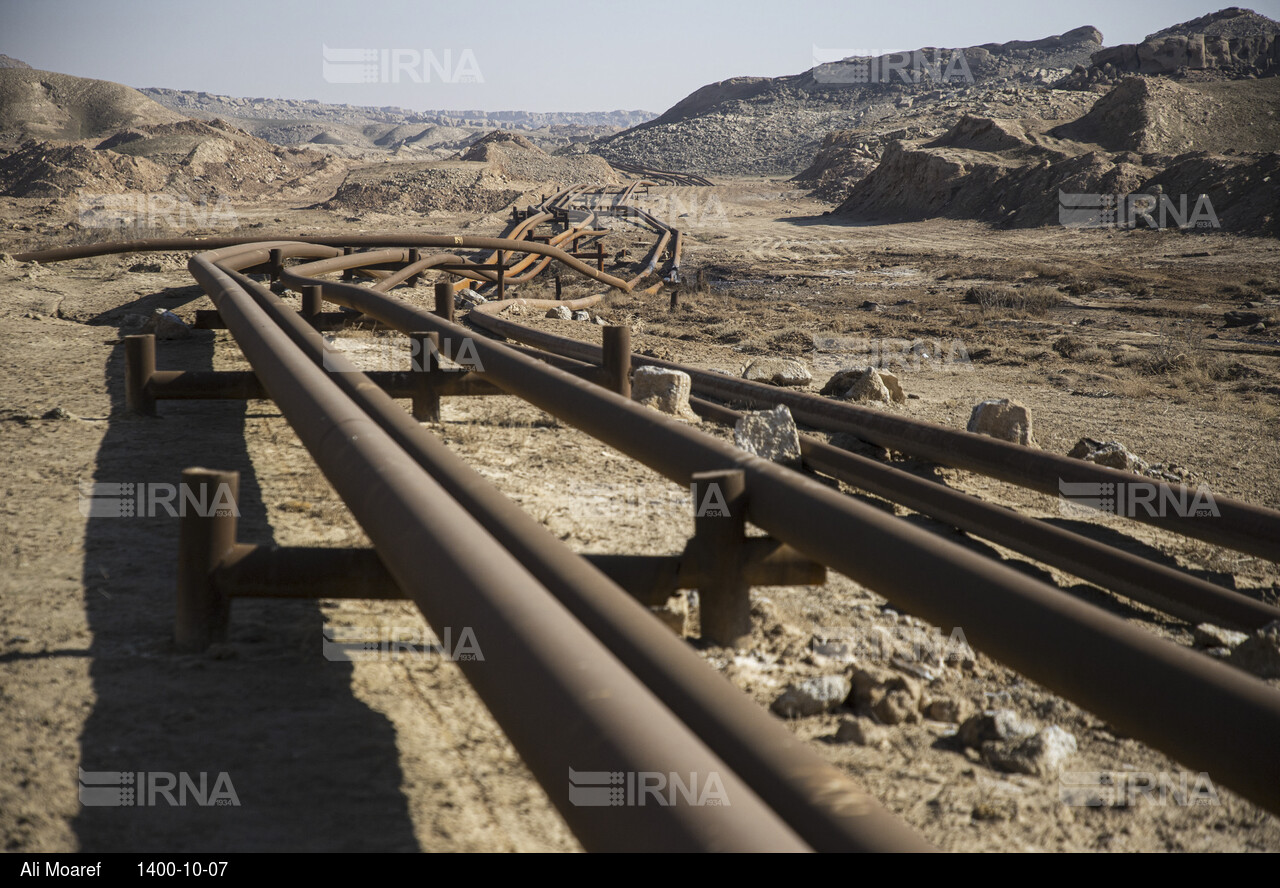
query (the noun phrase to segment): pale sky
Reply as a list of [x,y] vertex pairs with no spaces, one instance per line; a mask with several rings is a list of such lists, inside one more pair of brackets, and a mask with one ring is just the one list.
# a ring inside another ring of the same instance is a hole
[[[1092,0],[1050,4],[1028,0],[929,3],[840,0],[673,0],[558,2],[531,0],[125,0],[0,0],[0,51],[44,70],[115,81],[136,87],[158,86],[248,97],[291,98],[410,109],[568,111],[639,109],[661,112],[702,85],[732,77],[793,75],[814,66],[816,50],[889,51],[1035,39],[1090,24],[1102,30],[1106,44],[1137,42],[1147,34],[1219,9],[1228,4],[1179,0]],[[1250,8],[1280,20],[1280,0],[1264,0]],[[352,62],[354,49],[369,52],[370,68]]]

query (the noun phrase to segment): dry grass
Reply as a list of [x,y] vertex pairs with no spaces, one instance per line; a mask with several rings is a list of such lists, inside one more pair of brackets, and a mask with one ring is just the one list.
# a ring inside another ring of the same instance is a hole
[[1088,348],[1086,341],[1081,338],[1072,334],[1067,334],[1054,341],[1052,346],[1054,351],[1064,358],[1069,359],[1075,358]]
[[1155,346],[1148,350],[1121,358],[1120,362],[1145,375],[1161,377],[1178,388],[1202,390],[1214,383],[1231,377],[1233,365],[1205,345],[1205,329],[1200,325],[1166,323],[1161,326]]
[[816,344],[812,336],[803,330],[792,328],[778,333],[770,337],[767,341],[768,346],[779,353],[797,355],[816,350]]
[[1255,288],[1255,285],[1226,284],[1221,289],[1221,293],[1226,296],[1248,299],[1254,299],[1259,298],[1262,294],[1260,290]]
[[1049,310],[1061,304],[1063,295],[1057,288],[1045,286],[1032,286],[1019,289],[999,286],[971,287],[966,294],[966,301],[979,306],[985,315],[1025,316],[1032,315],[1038,316],[1046,314]]

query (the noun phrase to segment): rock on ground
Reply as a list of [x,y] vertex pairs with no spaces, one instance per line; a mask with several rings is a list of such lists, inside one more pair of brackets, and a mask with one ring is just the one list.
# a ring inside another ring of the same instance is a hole
[[1080,439],[1068,454],[1068,456],[1111,468],[1142,473],[1148,472],[1149,465],[1130,451],[1119,441],[1102,442],[1086,437]]
[[1000,741],[990,741],[982,745],[982,757],[991,765],[1000,770],[1043,777],[1055,775],[1063,763],[1077,751],[1077,742],[1072,734],[1054,724],[1031,737],[1022,740]]
[[155,313],[149,318],[142,328],[143,333],[151,333],[161,340],[173,340],[189,338],[192,334],[191,329],[175,314],[165,309],[156,309]]
[[550,308],[544,317],[551,319],[568,320],[572,320],[572,311],[565,306],[560,305]]
[[1036,735],[1036,726],[1022,719],[1013,710],[988,710],[970,717],[961,724],[957,736],[965,746],[980,749],[986,742],[997,741],[1023,740]]
[[834,374],[823,387],[820,393],[824,395],[831,395],[841,399],[863,402],[871,401],[885,403],[895,402],[902,403],[907,399],[896,376],[890,373],[870,367],[856,367],[843,369]]
[[982,402],[975,406],[967,427],[968,432],[986,435],[1015,443],[1033,447],[1038,446],[1034,439],[1030,411],[1024,404],[1008,399],[990,399]]
[[1260,312],[1233,310],[1224,313],[1225,326],[1230,327],[1252,326],[1258,323],[1265,322],[1266,318]]
[[1196,647],[1205,648],[1215,648],[1224,647],[1229,649],[1237,647],[1249,639],[1249,634],[1205,623],[1195,627],[1193,634],[1193,640]]
[[632,399],[644,405],[693,423],[700,422],[700,418],[693,412],[689,404],[691,388],[691,377],[682,371],[650,366],[641,366],[634,371],[632,381]]
[[743,379],[780,386],[806,386],[813,380],[809,370],[797,360],[774,358],[758,358],[750,363],[741,374]]
[[852,686],[852,699],[854,703],[873,709],[886,696],[894,692],[904,692],[911,700],[914,706],[920,700],[921,692],[920,686],[916,681],[893,670],[871,664],[866,664],[854,668],[850,675]]
[[1233,650],[1229,662],[1233,665],[1251,672],[1263,678],[1273,678],[1280,677],[1280,621],[1275,621],[1258,630]]
[[772,410],[744,413],[734,426],[734,439],[737,446],[762,458],[790,466],[800,466],[801,452],[798,430],[787,406],[779,405]]
[[898,403],[903,403],[908,399],[896,375],[879,369],[877,373],[881,381],[888,391],[893,402]]
[[776,714],[785,718],[792,718],[814,715],[831,710],[841,705],[850,694],[850,682],[842,675],[828,675],[804,680],[788,686],[774,702],[771,707]]

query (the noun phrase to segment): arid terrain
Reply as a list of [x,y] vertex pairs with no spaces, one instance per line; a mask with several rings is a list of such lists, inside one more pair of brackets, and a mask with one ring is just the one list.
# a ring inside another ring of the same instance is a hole
[[[125,413],[122,340],[161,308],[189,323],[212,304],[187,273],[188,252],[134,253],[47,264],[14,260],[27,250],[121,238],[119,194],[170,194],[171,204],[127,204],[155,236],[400,232],[499,236],[511,213],[571,183],[623,184],[609,160],[711,175],[712,187],[651,186],[634,201],[684,232],[682,272],[657,294],[610,295],[591,312],[630,329],[635,353],[738,375],[757,357],[800,362],[816,395],[838,370],[879,363],[896,373],[908,398],[874,408],[963,430],[979,401],[1010,397],[1031,411],[1036,447],[1065,456],[1083,438],[1120,442],[1158,474],[1280,510],[1280,244],[1277,217],[1275,30],[1241,33],[1273,56],[1227,54],[1212,75],[1142,70],[1137,52],[1103,50],[1102,35],[1088,27],[1059,37],[983,50],[991,85],[904,102],[917,88],[855,99],[820,81],[712,84],[655,120],[603,118],[573,125],[631,129],[603,134],[528,135],[440,116],[428,151],[412,152],[364,119],[311,122],[294,144],[261,106],[232,122],[195,114],[168,92],[0,67],[0,451],[0,834],[7,852],[126,850],[574,851],[580,846],[455,664],[434,655],[348,662],[326,659],[325,635],[351,630],[429,632],[409,602],[237,600],[229,640],[200,655],[177,654],[172,641],[178,522],[166,516],[85,517],[82,484],[176,481],[186,466],[240,471],[240,540],[284,546],[361,546],[369,541],[271,401],[164,401],[155,419]],[[784,723],[940,849],[968,851],[1280,851],[1280,819],[986,656],[981,650],[897,670],[914,711],[894,720],[846,706]],[[666,554],[681,551],[693,528],[690,492],[517,397],[445,398],[433,433],[579,553]],[[723,649],[697,639],[697,594],[682,595],[690,646],[765,709],[795,682],[872,666],[827,644],[841,633],[962,637],[964,627],[933,627],[835,572],[825,585],[753,588],[751,643]],[[1280,564],[1111,516],[1063,517],[1059,499],[961,470],[913,460],[842,436],[833,442],[963,492],[1055,523],[1273,605],[1280,605]],[[1009,710],[1038,729],[1058,726],[1075,739],[1061,772],[1129,772],[1191,782],[1194,799],[1166,792],[1095,807],[1067,803],[1063,774],[1003,770],[962,739],[961,724],[984,710]],[[229,773],[239,806],[130,809],[80,805],[76,769]],[[1058,190],[1136,193],[1157,183],[1165,194],[1209,194],[1221,225],[1194,229],[1058,225]],[[1079,596],[1164,639],[1203,649],[1193,626],[879,498],[829,480],[848,494]],[[198,330],[157,346],[159,369],[249,369],[228,331]],[[398,336],[354,319],[334,339],[353,354],[386,355]],[[606,269],[628,278],[645,241],[629,228],[605,237]],[[595,343],[598,327],[524,312],[511,320]],[[702,148],[731,129],[753,130],[752,140],[709,160]],[[1160,38],[1210,34],[1244,23],[1229,15]],[[431,279],[392,293],[430,309]],[[554,299],[551,280],[534,279],[509,295]],[[601,292],[598,283],[565,276],[564,299]],[[782,119],[807,129],[798,142],[775,129]],[[733,430],[702,421],[701,430],[732,442]],[[795,123],[784,103],[805,103],[811,116]],[[348,141],[334,151],[316,127]]]

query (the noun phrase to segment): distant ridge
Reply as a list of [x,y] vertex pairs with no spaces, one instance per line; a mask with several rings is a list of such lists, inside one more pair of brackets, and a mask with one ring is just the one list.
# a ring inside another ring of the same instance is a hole
[[621,110],[590,112],[551,112],[452,110],[434,110],[416,111],[395,106],[374,107],[324,103],[314,100],[254,98],[241,98],[201,92],[149,87],[139,91],[161,104],[189,116],[273,120],[312,121],[357,126],[367,124],[431,124],[443,126],[483,126],[497,128],[533,129],[558,125],[631,127],[654,118],[657,114],[641,110]]

